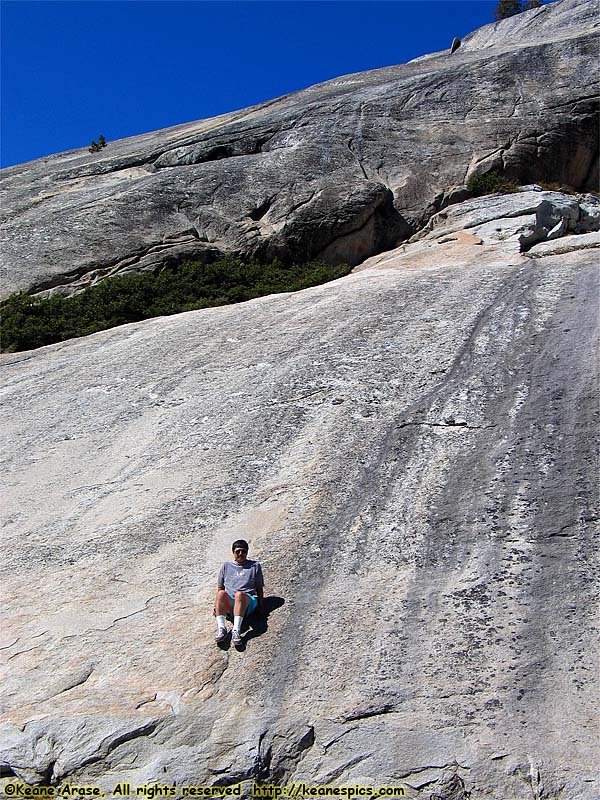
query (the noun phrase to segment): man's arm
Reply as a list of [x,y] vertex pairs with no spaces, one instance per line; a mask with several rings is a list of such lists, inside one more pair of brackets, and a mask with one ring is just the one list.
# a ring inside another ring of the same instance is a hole
[[[224,589],[224,565],[220,568],[217,580],[217,586],[216,597],[217,599],[219,591]],[[216,616],[216,599],[215,600],[215,606],[213,609],[213,616]]]
[[262,615],[264,611],[264,579],[261,565],[258,562],[256,573],[256,590],[257,602],[258,608]]

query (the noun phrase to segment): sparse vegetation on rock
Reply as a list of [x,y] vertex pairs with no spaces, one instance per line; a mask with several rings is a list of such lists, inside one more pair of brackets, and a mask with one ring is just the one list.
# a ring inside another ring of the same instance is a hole
[[518,184],[514,181],[501,174],[496,171],[492,171],[484,174],[473,174],[467,183],[467,187],[470,193],[476,197],[489,194],[498,193],[510,193],[518,190]]
[[98,152],[104,148],[107,144],[104,136],[101,133],[97,141],[93,140],[89,148],[89,152]]
[[516,0],[499,0],[498,5],[495,10],[495,19],[498,20],[504,19],[519,13],[541,7],[544,4],[539,0]]
[[494,14],[496,21],[501,20],[519,13],[523,10],[521,6],[521,0],[499,0],[498,4],[495,10]]
[[116,326],[149,318],[244,301],[269,294],[294,291],[324,283],[347,274],[350,266],[333,266],[317,261],[284,267],[278,260],[265,265],[232,258],[225,258],[207,265],[191,261],[184,262],[178,268],[154,274],[149,272],[117,276],[95,285],[72,297],[55,294],[47,298],[35,298],[23,292],[12,294],[0,307],[2,313],[1,332],[1,348],[5,353],[26,350],[85,335]]

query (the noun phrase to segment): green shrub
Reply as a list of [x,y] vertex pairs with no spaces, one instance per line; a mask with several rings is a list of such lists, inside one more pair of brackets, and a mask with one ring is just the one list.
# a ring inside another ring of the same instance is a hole
[[473,174],[467,183],[467,187],[471,194],[476,197],[494,193],[509,193],[518,191],[518,184],[512,180],[507,178],[496,171],[494,171],[484,174]]
[[496,21],[502,20],[519,13],[522,11],[521,0],[499,0],[498,4],[495,10],[494,15]]
[[89,152],[98,152],[104,148],[107,144],[104,136],[101,133],[97,140],[99,141],[93,140],[92,141],[89,148]]
[[286,266],[277,261],[266,264],[232,258],[225,258],[209,264],[187,261],[174,268],[155,273],[144,272],[117,276],[101,282],[72,297],[66,297],[56,294],[46,299],[34,298],[22,292],[14,294],[1,303],[0,349],[5,353],[31,349],[72,338],[86,335],[122,324],[159,316],[244,301],[268,294],[295,291],[329,281],[347,275],[352,267],[346,265],[332,266],[319,261]]

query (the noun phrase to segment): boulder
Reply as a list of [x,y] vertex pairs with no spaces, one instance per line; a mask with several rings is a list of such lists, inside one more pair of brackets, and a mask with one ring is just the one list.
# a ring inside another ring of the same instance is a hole
[[592,195],[586,195],[582,200],[579,205],[580,212],[576,230],[581,233],[596,231],[600,230],[600,200],[596,197]]
[[536,209],[536,216],[538,225],[550,230],[559,223],[563,223],[566,231],[574,231],[578,223],[580,211],[578,202],[576,198],[565,197],[558,199],[554,197],[550,200],[544,199]]
[[550,199],[545,199],[537,206],[535,222],[524,230],[519,237],[521,249],[526,250],[539,242],[557,239],[571,233],[578,234],[600,230],[600,205],[590,202],[585,203],[581,197],[577,198],[565,196],[561,197],[554,196]]

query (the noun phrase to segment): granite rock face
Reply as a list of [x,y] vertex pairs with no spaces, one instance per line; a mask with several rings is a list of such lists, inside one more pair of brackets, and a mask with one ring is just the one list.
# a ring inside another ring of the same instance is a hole
[[[253,781],[406,787],[406,796],[426,800],[594,800],[599,796],[596,770],[598,713],[598,447],[598,234],[591,232],[544,242],[522,254],[516,236],[494,237],[508,207],[530,213],[532,200],[522,195],[465,202],[459,227],[459,207],[418,240],[370,259],[344,279],[300,292],[138,323],[33,351],[0,357],[3,374],[3,596],[0,758],[3,782],[95,784],[110,794],[115,784],[222,785],[241,782],[248,797]],[[247,538],[266,575],[269,617],[249,627],[244,649],[216,648],[211,614],[217,569],[237,537]]]
[[[242,782],[247,797],[253,781],[406,787],[406,797],[439,800],[596,800],[598,704],[598,344],[598,205],[594,195],[598,159],[593,82],[598,26],[594,3],[564,0],[476,31],[456,49],[383,70],[345,77],[241,112],[113,143],[97,154],[75,151],[4,171],[4,291],[73,292],[113,272],[157,268],[185,256],[208,258],[222,252],[352,261],[354,273],[318,288],[137,323],[34,351],[2,356],[4,414],[2,431],[3,525],[0,726],[0,783],[96,784],[109,795],[116,783],[220,786]],[[215,646],[212,610],[217,570],[237,537],[247,538],[266,575],[267,619],[251,619],[242,650]],[[471,173],[498,168],[527,184],[540,180],[570,183],[581,195],[527,189],[509,196],[469,198],[463,186]]]
[[135,270],[156,269],[186,257],[209,259],[224,252],[298,260],[317,258],[354,265],[409,238],[445,203],[465,199],[457,190],[473,173],[499,170],[525,184],[540,180],[567,184],[580,191],[598,189],[597,90],[595,82],[599,24],[593,0],[563,0],[488,26],[464,38],[459,48],[416,59],[408,64],[345,76],[248,109],[115,142],[96,154],[79,149],[2,171],[3,210],[2,293],[22,289],[34,293],[56,287],[68,295],[109,275]]

